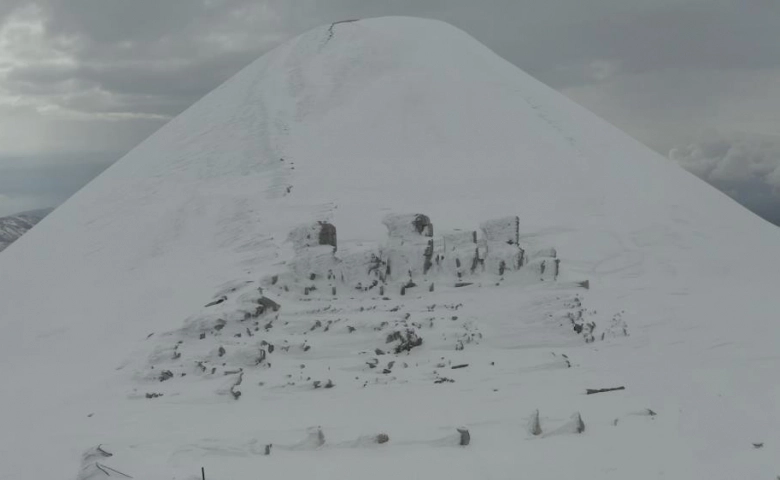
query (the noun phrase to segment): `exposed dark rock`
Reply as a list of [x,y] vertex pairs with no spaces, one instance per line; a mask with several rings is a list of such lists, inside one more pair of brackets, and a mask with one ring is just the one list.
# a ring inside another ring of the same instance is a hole
[[586,394],[589,395],[601,393],[611,392],[625,390],[625,386],[621,386],[617,387],[608,388],[596,389],[586,389]]
[[267,311],[271,311],[276,312],[282,307],[278,303],[268,298],[268,297],[263,296],[256,301],[260,306],[264,307],[261,314]]
[[417,232],[422,235],[429,237],[433,237],[433,226],[429,217],[425,215],[421,214],[417,214],[414,219],[413,224]]
[[335,226],[329,223],[325,222],[318,222],[320,227],[319,234],[319,245],[328,245],[333,246],[335,251],[337,248],[337,235]]
[[537,409],[532,416],[529,422],[529,431],[533,436],[538,436],[542,434],[542,430],[539,417],[539,412]]
[[394,354],[399,354],[405,351],[409,351],[413,348],[422,345],[424,339],[420,338],[414,329],[407,329],[404,331],[396,331],[388,335],[385,343],[391,343],[397,340],[398,344],[394,349]]
[[462,427],[457,429],[458,433],[460,434],[460,438],[459,445],[464,446],[466,446],[470,444],[470,437],[471,439],[468,429]]
[[205,305],[205,307],[208,307],[220,304],[226,301],[227,299],[227,297],[223,295],[217,299]]
[[423,271],[424,274],[427,274],[430,269],[433,265],[432,259],[433,259],[434,246],[432,238],[427,244],[423,254],[424,258]]

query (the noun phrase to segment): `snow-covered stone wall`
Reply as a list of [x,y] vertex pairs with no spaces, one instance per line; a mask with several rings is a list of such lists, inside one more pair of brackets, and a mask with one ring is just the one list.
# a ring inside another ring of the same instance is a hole
[[339,291],[372,291],[384,295],[392,293],[404,293],[411,288],[434,290],[434,284],[457,286],[464,286],[489,279],[501,281],[505,275],[517,273],[532,282],[557,280],[559,273],[559,262],[555,248],[536,249],[530,259],[520,244],[519,217],[512,216],[489,220],[482,223],[479,230],[462,229],[434,235],[434,227],[431,218],[423,214],[392,214],[381,219],[388,231],[386,241],[373,245],[349,246],[336,251],[336,226],[323,222],[315,222],[298,227],[290,232],[288,239],[292,244],[296,255],[287,263],[288,271],[274,276],[273,287],[308,295],[337,295]]

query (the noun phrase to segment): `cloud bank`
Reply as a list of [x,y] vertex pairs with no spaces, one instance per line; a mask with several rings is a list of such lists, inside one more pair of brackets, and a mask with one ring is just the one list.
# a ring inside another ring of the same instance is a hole
[[761,135],[742,133],[723,133],[713,130],[705,131],[696,141],[686,145],[674,148],[669,153],[669,157],[687,170],[728,194],[748,208],[772,222],[780,226],[780,136]]

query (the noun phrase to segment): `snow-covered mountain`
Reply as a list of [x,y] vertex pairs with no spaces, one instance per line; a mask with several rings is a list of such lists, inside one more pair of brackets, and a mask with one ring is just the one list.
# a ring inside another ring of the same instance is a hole
[[48,214],[52,209],[41,209],[39,210],[29,211],[3,217],[0,217],[0,252],[6,248],[34,226]]
[[202,466],[208,480],[248,478],[506,478],[691,479],[774,478],[780,474],[779,339],[780,232],[708,185],[517,69],[456,28],[424,19],[383,18],[339,23],[312,30],[265,55],[181,114],[66,202],[0,258],[0,479],[200,479]]

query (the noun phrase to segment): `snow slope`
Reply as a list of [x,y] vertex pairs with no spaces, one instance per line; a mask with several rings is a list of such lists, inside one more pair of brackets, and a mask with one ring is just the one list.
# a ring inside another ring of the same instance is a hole
[[0,217],[0,251],[3,250],[29,230],[49,213],[51,212],[51,209],[43,209],[39,210],[29,211],[3,217]]
[[[67,201],[0,258],[0,480],[122,477],[116,471],[95,469],[96,462],[140,479],[197,479],[203,466],[209,479],[270,478],[570,478],[774,478],[780,474],[780,357],[776,348],[780,339],[780,232],[709,186],[504,61],[464,33],[440,22],[406,18],[381,18],[321,26],[266,54],[176,118]],[[436,271],[416,280],[425,282],[401,297],[397,278],[381,293],[360,290],[317,277],[317,290],[305,296],[289,234],[302,224],[325,220],[338,228],[338,259],[317,250],[303,264],[315,269],[337,260],[349,275],[373,251],[403,254],[404,240],[387,243],[387,214],[428,214],[438,243],[440,232],[476,228],[486,220],[518,215],[521,244],[530,260],[554,246],[561,264],[558,278],[545,280],[519,272],[477,274],[469,286],[456,288],[450,272]],[[386,338],[398,329],[422,335],[423,345],[393,353]],[[265,295],[282,305],[279,311],[252,312],[263,286]],[[471,445],[460,447],[457,426],[469,429]],[[624,390],[585,396],[586,388],[619,387]],[[587,428],[579,434],[571,418],[578,411]],[[538,409],[542,435],[527,425]],[[593,341],[581,331],[595,321]],[[380,432],[390,436],[384,445],[373,441]],[[101,443],[112,458],[91,450]]]

